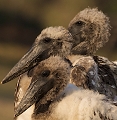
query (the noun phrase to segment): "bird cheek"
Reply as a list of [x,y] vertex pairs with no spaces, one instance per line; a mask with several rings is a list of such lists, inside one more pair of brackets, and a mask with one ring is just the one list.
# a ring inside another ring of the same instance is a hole
[[93,33],[95,31],[96,27],[93,23],[89,25],[89,29],[90,33]]
[[62,46],[62,42],[57,42],[58,49],[59,48],[63,47]]

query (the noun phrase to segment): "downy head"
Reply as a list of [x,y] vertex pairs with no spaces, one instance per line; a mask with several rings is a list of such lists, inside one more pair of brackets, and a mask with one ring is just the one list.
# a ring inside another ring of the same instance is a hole
[[90,9],[92,8],[86,8],[80,12],[71,20],[69,24],[68,29],[73,36],[73,37],[75,40],[73,51],[73,53],[80,54],[91,55],[96,52],[97,49],[101,47],[107,42],[108,42],[110,34],[109,31],[110,30],[109,19],[102,11],[98,11],[98,9],[96,8]]
[[71,67],[68,61],[65,60],[58,56],[52,56],[47,59],[43,61],[40,62],[34,69],[32,73],[32,78],[31,83],[24,96],[18,106],[15,110],[15,117],[19,116],[22,113],[26,110],[32,105],[35,103],[35,107],[34,114],[44,113],[44,112],[48,111],[49,106],[52,102],[56,100],[57,97],[61,92],[67,84],[69,81]]
[[41,61],[47,58],[51,55],[55,55],[64,56],[69,55],[72,47],[73,39],[71,35],[68,30],[61,26],[58,27],[50,27],[43,30],[39,36],[38,35],[33,45],[29,51],[29,52],[24,55],[21,59],[11,70],[6,76],[3,80],[2,83],[3,84],[10,81],[11,80],[17,77],[27,71],[31,69],[35,66]]

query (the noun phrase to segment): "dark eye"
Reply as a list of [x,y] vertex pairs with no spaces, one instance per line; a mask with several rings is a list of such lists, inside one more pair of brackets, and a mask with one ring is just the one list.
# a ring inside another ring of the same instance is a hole
[[75,23],[77,26],[82,26],[84,23],[85,22],[79,21]]
[[50,71],[48,70],[46,70],[42,72],[41,76],[44,77],[48,77],[50,75]]
[[51,38],[47,38],[43,39],[44,44],[45,43],[47,43],[51,42]]

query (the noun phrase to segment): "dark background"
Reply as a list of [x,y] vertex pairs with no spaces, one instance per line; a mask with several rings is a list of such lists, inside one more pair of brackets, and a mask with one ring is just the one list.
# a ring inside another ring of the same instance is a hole
[[[30,0],[18,0],[20,1],[14,0],[0,0],[0,82],[4,77],[15,64],[28,50],[31,46],[35,39],[42,29],[43,29],[50,26],[59,26],[59,25],[63,26],[67,28],[68,25],[71,19],[80,11],[89,6],[89,7],[93,8],[94,7],[98,7],[98,9],[103,11],[106,15],[110,17],[111,25],[112,27],[110,41],[102,48],[97,52],[98,55],[102,55],[109,58],[111,60],[116,60],[117,58],[117,53],[116,55],[117,49],[117,1],[115,0],[83,0]],[[0,119],[3,120],[9,120],[13,119],[13,107],[14,95],[15,85],[17,80],[14,80],[4,85],[0,85]]]

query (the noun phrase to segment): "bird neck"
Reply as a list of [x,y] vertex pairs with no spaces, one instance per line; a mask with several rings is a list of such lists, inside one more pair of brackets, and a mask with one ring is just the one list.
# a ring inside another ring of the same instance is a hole
[[62,97],[61,98],[60,94],[64,89],[68,82],[67,80],[63,80],[65,81],[61,80],[62,81],[57,80],[56,81],[58,82],[54,83],[57,85],[55,86],[49,91],[47,93],[43,98],[35,103],[35,107],[34,112],[32,116],[33,119],[38,119],[45,120],[50,117],[51,117],[52,112],[57,103]]
[[72,54],[73,54],[77,55],[75,54],[79,55],[77,54],[82,55],[93,55],[96,51],[97,49],[96,44],[92,43],[91,44],[88,40],[86,41],[86,40],[77,45],[73,48],[72,49]]

